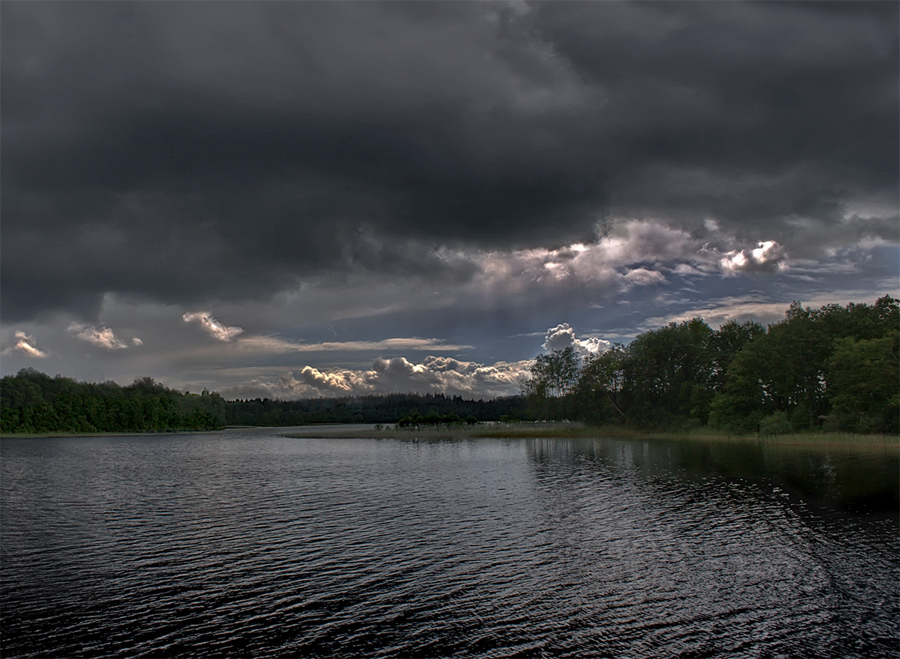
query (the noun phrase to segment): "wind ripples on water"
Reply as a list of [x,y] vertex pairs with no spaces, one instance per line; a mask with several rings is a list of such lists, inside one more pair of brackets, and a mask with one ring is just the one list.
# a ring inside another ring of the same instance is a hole
[[665,445],[600,439],[587,441],[537,440],[435,442],[285,439],[264,431],[231,431],[214,435],[2,441],[2,656],[59,656],[568,656],[657,657],[747,656],[886,657],[897,654],[900,552],[895,518],[822,511],[764,479],[758,482],[684,467]]

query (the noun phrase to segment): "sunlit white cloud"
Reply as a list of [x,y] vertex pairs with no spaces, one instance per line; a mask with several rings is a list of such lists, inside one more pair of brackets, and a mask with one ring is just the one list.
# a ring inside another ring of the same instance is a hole
[[345,396],[398,392],[421,393],[440,393],[471,398],[491,398],[519,393],[520,384],[529,373],[530,361],[509,363],[501,362],[489,365],[437,356],[429,356],[420,362],[410,361],[404,357],[376,358],[368,369],[319,369],[308,365],[297,371],[273,378],[255,378],[246,385],[231,388],[227,393],[235,397],[264,397],[286,399]]
[[[118,338],[109,327],[103,327],[99,328],[73,323],[69,326],[69,331],[74,333],[78,339],[108,350],[120,350],[128,348],[128,344]],[[133,344],[137,346],[141,344],[140,339],[134,339]]]
[[576,338],[574,329],[567,323],[563,323],[547,330],[542,348],[548,352],[563,350],[569,347],[574,348],[579,356],[588,357],[601,354],[611,348],[611,342],[594,337],[581,339]]
[[35,338],[29,334],[22,331],[15,331],[14,335],[15,343],[12,347],[4,350],[4,354],[9,354],[13,351],[16,351],[27,356],[35,358],[44,358],[48,356],[47,352],[37,347]]
[[185,322],[197,322],[211,336],[218,341],[227,342],[231,341],[245,331],[240,327],[231,327],[224,325],[214,318],[209,312],[203,311],[184,313],[182,317]]
[[725,254],[720,263],[723,273],[730,275],[739,272],[785,270],[788,266],[785,260],[785,252],[782,246],[774,241],[760,241],[755,249],[734,250]]
[[[478,264],[478,275],[471,280],[473,288],[494,292],[493,297],[544,294],[557,295],[581,289],[595,296],[611,297],[641,287],[668,284],[667,273],[695,277],[704,277],[720,273],[724,259],[738,254],[738,250],[729,250],[729,236],[719,233],[710,242],[710,236],[699,236],[656,219],[620,218],[607,233],[593,243],[577,243],[553,249],[538,248],[505,252],[489,252],[473,253],[469,257]],[[747,257],[761,263],[770,263],[778,251],[773,244],[759,252],[752,250]]]

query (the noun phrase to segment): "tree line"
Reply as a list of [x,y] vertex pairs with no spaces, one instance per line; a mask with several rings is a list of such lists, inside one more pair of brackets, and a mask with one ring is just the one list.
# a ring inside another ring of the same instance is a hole
[[575,419],[594,424],[618,424],[644,429],[687,429],[706,425],[729,432],[774,434],[818,429],[854,432],[900,433],[900,308],[896,300],[886,295],[873,304],[828,305],[815,310],[793,303],[782,321],[764,327],[756,322],[727,322],[714,332],[700,317],[640,334],[628,345],[617,344],[603,354],[580,360],[572,347],[538,356],[522,389],[532,419]]
[[215,430],[230,425],[261,426],[290,426],[329,423],[399,423],[416,426],[436,423],[475,422],[524,417],[525,401],[517,396],[488,400],[469,400],[437,394],[396,394],[292,400],[254,399],[225,401],[219,394],[205,391],[198,395],[170,389],[150,378],[143,378],[124,388],[115,382],[87,383],[60,376],[52,377],[33,369],[23,369],[14,376],[0,377],[0,432],[25,434],[56,432],[90,433],[97,432],[161,432]]
[[121,386],[115,382],[87,383],[60,376],[52,377],[33,369],[22,369],[14,376],[0,378],[0,433],[92,432],[156,432],[212,430],[224,427],[226,404],[220,394],[204,391],[200,394],[181,393],[168,388],[148,377],[136,380],[129,386]]
[[505,397],[488,400],[473,400],[439,394],[391,393],[393,394],[355,396],[351,397],[303,399],[296,400],[258,399],[228,401],[226,405],[226,420],[229,425],[286,426],[326,423],[397,423],[405,419],[412,419],[412,423],[424,423],[424,419],[440,418],[482,421],[495,421],[503,418],[523,418],[526,413],[524,400],[520,396]]

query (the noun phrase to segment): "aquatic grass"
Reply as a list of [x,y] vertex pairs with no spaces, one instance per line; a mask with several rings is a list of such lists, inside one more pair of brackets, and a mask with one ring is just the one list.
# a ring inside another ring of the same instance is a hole
[[513,422],[467,426],[453,426],[418,428],[400,428],[392,427],[364,429],[335,426],[297,428],[279,434],[286,437],[368,438],[423,440],[442,439],[508,439],[553,438],[568,439],[606,437],[636,440],[682,441],[728,443],[747,443],[789,447],[822,448],[847,448],[857,450],[900,450],[900,436],[880,434],[858,434],[835,432],[815,432],[765,436],[758,434],[726,434],[707,428],[696,428],[681,432],[668,432],[646,431],[619,426],[591,426],[580,423],[564,422]]

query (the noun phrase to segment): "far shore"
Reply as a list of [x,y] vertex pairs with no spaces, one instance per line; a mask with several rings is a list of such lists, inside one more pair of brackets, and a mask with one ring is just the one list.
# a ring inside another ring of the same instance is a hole
[[414,428],[397,428],[393,426],[362,428],[355,426],[343,427],[339,425],[302,427],[279,433],[281,436],[295,438],[398,439],[422,440],[461,439],[596,438],[601,437],[636,440],[683,440],[705,442],[759,443],[786,446],[811,447],[849,447],[861,449],[876,449],[895,448],[900,452],[900,436],[879,434],[856,434],[833,432],[823,432],[764,436],[756,434],[746,435],[729,435],[707,428],[701,428],[683,432],[660,432],[642,431],[620,427],[594,427],[579,423],[554,422],[534,423],[516,423],[479,424],[471,426],[462,426]]

